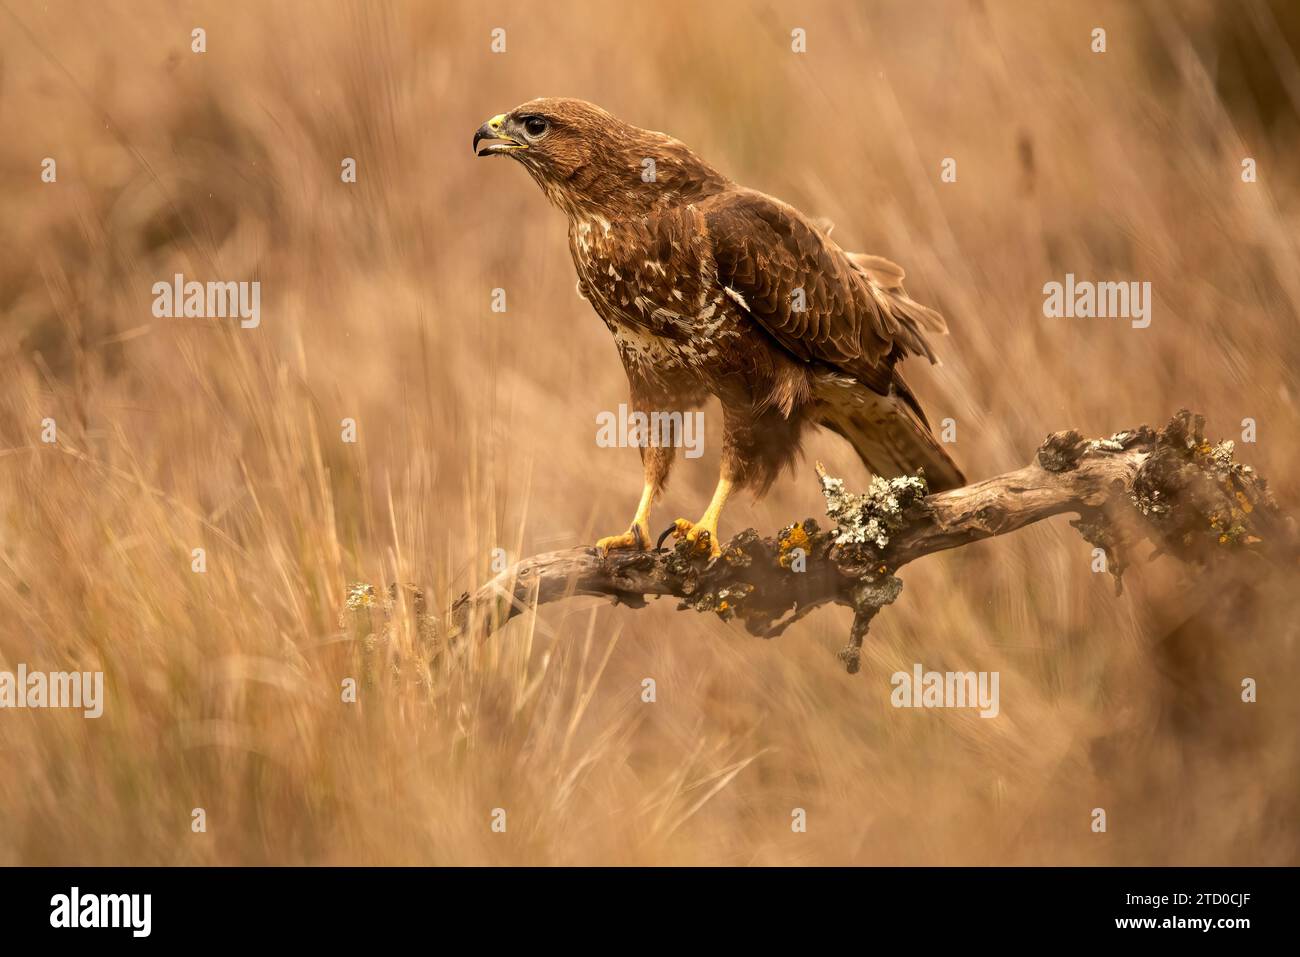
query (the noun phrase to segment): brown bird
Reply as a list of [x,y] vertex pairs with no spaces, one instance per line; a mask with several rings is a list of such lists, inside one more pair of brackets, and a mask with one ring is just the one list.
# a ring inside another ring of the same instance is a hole
[[[507,155],[520,163],[568,218],[570,247],[580,290],[613,333],[630,384],[631,408],[645,414],[693,409],[713,394],[720,402],[723,420],[720,480],[700,521],[677,520],[675,533],[719,555],[718,519],[731,492],[747,487],[761,494],[796,456],[802,431],[813,422],[846,437],[869,470],[886,478],[922,469],[932,492],[966,484],[961,472],[932,435],[924,412],[895,367],[910,353],[936,360],[924,334],[947,332],[942,316],[910,299],[902,288],[903,270],[884,258],[845,252],[819,225],[782,201],[731,182],[675,138],[627,124],[595,105],[577,99],[541,98],[489,119],[472,137],[477,156]],[[666,481],[675,455],[672,447],[643,446],[644,488],[628,532],[599,540],[598,548],[649,548],[649,508]]]

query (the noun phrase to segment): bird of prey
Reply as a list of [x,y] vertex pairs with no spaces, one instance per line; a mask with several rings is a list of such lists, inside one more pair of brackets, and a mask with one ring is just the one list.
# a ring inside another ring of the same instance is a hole
[[[643,413],[688,411],[715,395],[722,409],[721,475],[712,499],[698,521],[677,520],[674,532],[715,557],[721,553],[717,521],[731,492],[747,487],[761,494],[797,454],[801,433],[816,423],[845,437],[871,472],[886,478],[922,469],[932,492],[965,485],[962,473],[932,435],[924,413],[895,366],[913,353],[936,361],[925,334],[947,332],[942,317],[906,296],[901,268],[881,257],[848,253],[820,226],[787,203],[730,181],[679,141],[665,134],[632,126],[593,104],[578,99],[540,98],[489,119],[472,137],[476,156],[508,156],[522,165],[568,220],[569,243],[581,293],[612,332],[629,381],[632,408]],[[672,467],[674,449],[652,444],[641,449],[644,472],[643,492],[628,532],[599,540],[598,549],[650,547],[649,512]]]

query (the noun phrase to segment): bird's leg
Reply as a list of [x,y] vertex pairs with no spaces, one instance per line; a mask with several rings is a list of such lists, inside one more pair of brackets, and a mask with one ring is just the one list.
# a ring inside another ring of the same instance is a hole
[[655,490],[653,485],[647,482],[644,486],[640,502],[628,531],[618,535],[600,538],[595,546],[603,555],[612,549],[634,548],[640,550],[649,549],[650,537],[648,522],[651,504]]
[[698,543],[701,533],[708,532],[708,545],[710,557],[718,557],[722,551],[718,535],[718,522],[723,507],[734,485],[733,479],[724,465],[712,498],[702,517],[695,523],[679,518],[674,524],[674,533],[677,538],[683,538],[692,543]]
[[622,534],[600,538],[595,545],[602,554],[606,554],[612,549],[626,549],[649,550],[651,541],[648,520],[654,499],[663,485],[672,460],[672,448],[651,447],[642,450],[644,471],[644,483],[642,495],[634,517],[628,530]]

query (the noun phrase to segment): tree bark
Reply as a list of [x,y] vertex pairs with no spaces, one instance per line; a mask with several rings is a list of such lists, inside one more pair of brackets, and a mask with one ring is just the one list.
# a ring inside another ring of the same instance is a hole
[[[616,551],[604,557],[592,546],[549,552],[524,559],[476,590],[457,599],[442,623],[425,620],[430,631],[448,639],[468,633],[488,634],[531,607],[581,595],[603,597],[638,608],[650,597],[674,596],[680,608],[717,613],[725,620],[738,619],[755,635],[773,638],[815,608],[833,602],[855,609],[849,644],[839,655],[851,673],[858,670],[861,646],[874,615],[897,597],[902,584],[893,572],[926,555],[1008,533],[1056,515],[1076,512],[1075,526],[1092,546],[1103,549],[1118,590],[1130,551],[1144,537],[1162,551],[1194,563],[1233,561],[1296,562],[1294,525],[1277,510],[1266,484],[1250,467],[1234,462],[1232,442],[1212,445],[1203,438],[1204,419],[1183,410],[1161,431],[1144,426],[1091,441],[1072,430],[1049,435],[1027,467],[947,492],[926,496],[923,476],[874,480],[865,495],[849,493],[818,464],[817,472],[833,525],[824,529],[812,518],[765,539],[749,528],[727,543],[720,558],[709,560],[706,542],[640,552]],[[423,615],[424,596],[414,588],[416,615]],[[370,586],[353,586],[348,606],[361,594]],[[389,589],[390,611],[397,592]]]

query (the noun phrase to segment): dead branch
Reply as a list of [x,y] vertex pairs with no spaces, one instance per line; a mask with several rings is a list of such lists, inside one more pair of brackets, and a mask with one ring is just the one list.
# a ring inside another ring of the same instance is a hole
[[[1010,532],[1062,513],[1078,514],[1072,524],[1093,547],[1103,549],[1118,590],[1132,549],[1145,538],[1157,551],[1199,564],[1229,560],[1297,561],[1293,524],[1280,514],[1264,482],[1251,468],[1233,461],[1233,442],[1211,445],[1204,437],[1204,418],[1183,410],[1159,432],[1146,426],[1089,441],[1073,430],[1049,435],[1027,467],[954,490],[927,496],[924,476],[874,480],[865,494],[850,493],[818,464],[817,473],[833,525],[824,529],[811,518],[764,539],[750,528],[734,537],[716,560],[707,559],[707,543],[601,556],[592,546],[551,552],[524,559],[477,590],[455,600],[443,628],[423,614],[424,595],[414,588],[416,611],[430,629],[447,638],[480,629],[487,634],[531,607],[580,595],[602,596],[632,607],[642,607],[648,597],[673,596],[681,608],[715,613],[725,620],[739,619],[752,634],[771,639],[817,607],[833,602],[855,609],[848,645],[840,654],[850,673],[858,671],[862,644],[873,616],[897,597],[903,584],[895,574],[903,565],[930,554]],[[348,607],[370,609],[376,594],[368,586],[353,586]]]

